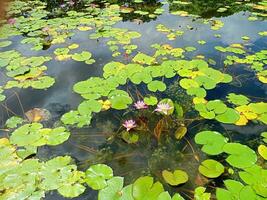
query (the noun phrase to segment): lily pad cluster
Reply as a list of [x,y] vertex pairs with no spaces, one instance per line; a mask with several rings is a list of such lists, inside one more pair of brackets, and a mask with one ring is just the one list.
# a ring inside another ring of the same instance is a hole
[[227,65],[232,65],[237,63],[240,64],[247,64],[250,68],[250,69],[254,70],[259,81],[263,83],[267,83],[267,71],[265,67],[267,63],[267,50],[262,50],[253,54],[247,55],[243,58],[241,58],[235,55],[233,56],[229,56],[225,57],[228,58],[223,62]]
[[[195,137],[195,143],[203,145],[202,150],[206,153],[210,155],[218,155],[222,153],[226,153],[227,155],[225,161],[230,165],[236,169],[240,178],[245,184],[238,181],[229,179],[224,181],[226,189],[218,188],[216,190],[216,195],[217,199],[222,200],[230,199],[234,198],[245,199],[249,196],[249,198],[254,199],[263,199],[267,197],[267,189],[266,184],[267,170],[256,164],[257,160],[257,156],[256,152],[249,147],[245,145],[238,143],[231,143],[227,141],[229,140],[219,133],[214,131],[203,131],[198,133]],[[225,171],[223,165],[219,162],[215,160],[209,159],[202,162],[199,168],[200,173],[207,177],[211,178],[215,178],[221,175]]]
[[14,50],[5,51],[0,53],[0,66],[5,67],[7,76],[11,78],[7,81],[6,85],[2,86],[2,91],[6,89],[10,89],[15,87],[22,88],[26,88],[31,87],[35,89],[45,89],[51,87],[55,82],[54,78],[45,75],[45,71],[47,70],[47,67],[43,65],[46,62],[50,61],[51,57],[40,56],[28,57],[23,56],[20,52]]
[[111,39],[106,43],[108,44],[110,49],[113,53],[112,55],[115,57],[120,55],[121,54],[119,51],[120,45],[125,51],[125,52],[127,55],[132,53],[136,48],[137,50],[137,45],[135,45],[131,44],[132,39],[138,38],[141,37],[141,34],[137,32],[133,31],[129,31],[126,29],[119,28],[115,28],[110,26],[107,26],[100,29],[95,33],[90,35],[91,40],[92,39],[109,38]]
[[170,29],[164,25],[162,24],[158,24],[156,27],[157,31],[167,34],[168,41],[169,40],[174,40],[178,37],[183,35],[184,33],[184,31],[174,29]]
[[71,164],[72,159],[68,156],[63,157],[59,156],[45,162],[42,162],[37,159],[29,159],[23,160],[18,157],[15,146],[12,145],[7,138],[0,139],[1,159],[0,173],[1,177],[1,184],[0,188],[1,192],[1,198],[6,199],[41,199],[45,197],[45,193],[52,190],[56,190],[62,195],[66,197],[75,197],[79,195],[85,191],[85,186],[83,186],[83,182],[84,172],[78,171],[76,165]]
[[[101,101],[106,101],[110,102],[110,107],[119,110],[126,109],[133,101],[129,94],[123,90],[118,89],[119,85],[123,86],[130,80],[132,83],[137,85],[143,83],[147,85],[147,89],[152,92],[160,91],[161,92],[166,90],[166,84],[162,81],[156,79],[160,77],[172,78],[178,75],[184,77],[179,81],[182,88],[186,89],[188,94],[191,95],[196,96],[196,101],[202,101],[206,95],[206,90],[215,88],[218,83],[222,82],[226,83],[232,80],[231,76],[214,69],[210,68],[206,62],[202,60],[194,60],[190,61],[184,60],[175,60],[163,61],[162,64],[156,64],[156,59],[153,57],[140,52],[131,60],[136,63],[125,64],[113,61],[105,65],[104,68],[103,78],[97,77],[92,77],[85,81],[80,82],[74,85],[73,90],[87,100],[80,104],[77,111],[72,111],[62,116],[62,121],[66,124],[73,125],[78,124],[79,127],[90,124],[91,117],[93,112],[97,113],[101,111],[102,107]],[[89,106],[91,103],[95,107]]]

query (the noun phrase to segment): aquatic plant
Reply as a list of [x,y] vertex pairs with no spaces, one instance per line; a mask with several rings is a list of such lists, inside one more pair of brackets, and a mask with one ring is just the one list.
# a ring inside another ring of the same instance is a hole
[[125,123],[121,124],[126,128],[127,131],[129,131],[134,128],[136,127],[136,122],[133,120],[127,120],[123,122]]

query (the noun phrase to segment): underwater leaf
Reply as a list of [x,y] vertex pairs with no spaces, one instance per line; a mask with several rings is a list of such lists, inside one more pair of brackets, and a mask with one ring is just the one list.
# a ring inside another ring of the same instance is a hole
[[244,168],[251,167],[257,161],[257,157],[255,152],[251,149],[248,146],[237,143],[228,143],[224,145],[223,150],[224,152],[229,154],[229,155],[226,160],[228,163],[234,167],[241,168],[241,169]]
[[51,115],[49,111],[45,109],[38,108],[34,108],[32,109],[27,111],[25,114],[26,117],[29,122],[37,122],[48,121],[50,119]]
[[224,171],[224,166],[222,164],[215,160],[210,159],[206,159],[208,160],[203,161],[199,167],[199,172],[203,175],[209,178],[216,178],[220,176]]
[[163,172],[162,170],[162,175],[165,181],[169,184],[173,186],[176,186],[184,183],[188,181],[188,177],[187,173],[181,170],[175,170],[173,173],[169,171],[165,170]]
[[267,160],[267,147],[264,145],[259,145],[258,148],[258,152],[261,156],[263,158],[266,160]]
[[175,132],[175,138],[179,140],[183,138],[187,132],[187,127],[183,126],[182,126],[178,127],[178,128]]
[[102,164],[92,165],[89,169],[87,169],[85,174],[86,174],[85,182],[93,189],[96,190],[100,190],[104,188],[108,185],[107,180],[112,178],[113,176],[113,171],[109,166]]
[[176,116],[178,118],[182,118],[184,115],[183,107],[177,103],[174,103],[174,107]]
[[139,138],[139,135],[134,133],[131,133],[127,131],[123,131],[122,134],[122,139],[129,144],[132,144],[138,142]]
[[215,131],[201,131],[203,132],[199,132],[195,137],[195,142],[198,144],[202,144],[203,146],[201,150],[206,153],[210,155],[217,155],[223,152],[223,148],[226,143],[229,140],[219,133]]

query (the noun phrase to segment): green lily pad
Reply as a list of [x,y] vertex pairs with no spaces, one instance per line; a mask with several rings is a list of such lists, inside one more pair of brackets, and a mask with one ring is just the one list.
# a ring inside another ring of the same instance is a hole
[[144,176],[146,177],[141,177],[136,180],[133,185],[133,196],[135,200],[152,199],[157,199],[157,198],[164,190],[162,184],[158,182],[154,183],[153,180],[153,178],[148,176]]
[[154,58],[143,53],[138,53],[132,60],[133,62],[137,62],[137,63],[150,65],[154,63],[155,63],[155,58]]
[[25,120],[20,117],[14,116],[10,118],[6,121],[6,127],[9,128],[16,128],[18,125],[24,123],[22,122]]
[[155,81],[150,82],[147,86],[149,90],[153,92],[160,91],[161,91],[161,92],[166,90],[166,86],[164,82],[155,80]]
[[264,160],[267,160],[267,147],[264,145],[259,145],[258,149],[258,153],[260,154],[263,159],[264,157]]
[[267,188],[266,184],[267,174],[267,170],[257,165],[254,165],[250,167],[245,169],[244,171],[240,171],[239,174],[240,178],[247,184],[251,186],[256,193],[261,196],[267,198]]
[[81,53],[76,53],[72,55],[72,59],[76,61],[81,61],[79,62],[84,61],[85,61],[90,59],[92,55],[90,52],[86,51],[82,51]]
[[98,193],[98,199],[105,200],[116,200],[120,199],[121,195],[120,196],[121,191],[123,188],[123,178],[121,177],[114,177],[107,181],[107,186]]
[[206,188],[202,187],[197,187],[194,192],[194,199],[197,200],[210,200],[211,194],[211,193],[204,192],[206,191]]
[[113,176],[113,171],[109,166],[102,164],[92,165],[89,169],[86,170],[86,176],[85,180],[88,185],[89,186],[93,189],[96,190],[100,190],[104,188],[108,185],[107,180],[112,178]]
[[236,123],[239,119],[240,117],[239,113],[235,110],[231,108],[227,108],[227,110],[222,114],[217,115],[215,118],[217,121],[228,124],[232,124]]
[[148,96],[150,97],[146,97],[145,96],[144,101],[147,105],[156,105],[158,102],[157,98],[153,96]]
[[227,144],[228,139],[223,136],[219,133],[215,131],[201,131],[203,132],[199,132],[195,137],[195,142],[198,144],[202,144],[203,146],[201,150],[206,153],[210,155],[217,155],[221,154],[224,150],[223,149],[224,145]]
[[243,95],[238,95],[233,93],[229,93],[231,94],[228,94],[227,98],[229,102],[235,105],[247,105],[250,101],[250,99]]
[[229,155],[226,160],[231,166],[243,169],[244,168],[251,167],[257,161],[257,157],[255,152],[247,146],[237,143],[228,143],[224,145],[223,150],[225,153],[229,154]]
[[165,170],[163,172],[162,170],[162,175],[165,181],[169,184],[173,186],[176,186],[184,183],[188,181],[188,177],[187,173],[181,170],[175,170],[173,173],[169,171]]
[[0,48],[6,47],[12,44],[12,42],[10,41],[1,41],[0,44]]
[[224,171],[224,166],[222,164],[215,160],[209,159],[204,161],[203,161],[199,167],[199,172],[203,175],[209,178],[216,178],[220,176]]

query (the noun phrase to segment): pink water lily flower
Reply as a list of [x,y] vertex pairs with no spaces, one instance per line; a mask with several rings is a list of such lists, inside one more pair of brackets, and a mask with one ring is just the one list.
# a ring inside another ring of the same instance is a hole
[[126,120],[126,122],[125,120],[123,124],[122,124],[127,130],[128,131],[129,131],[137,126],[135,121],[133,120]]
[[44,32],[48,32],[49,31],[49,27],[45,27],[41,30]]
[[70,0],[69,3],[70,6],[72,6],[76,3],[72,0]]
[[11,25],[14,25],[16,23],[16,19],[12,18],[11,18],[7,20],[7,23]]
[[157,109],[156,107],[155,111],[164,113],[166,115],[169,113],[167,112],[173,108],[174,107],[172,107],[167,103],[160,103],[157,105]]
[[148,105],[143,101],[136,101],[138,102],[134,103],[134,107],[139,110],[142,109],[147,109],[148,107]]

